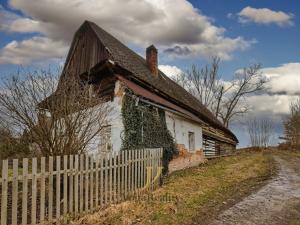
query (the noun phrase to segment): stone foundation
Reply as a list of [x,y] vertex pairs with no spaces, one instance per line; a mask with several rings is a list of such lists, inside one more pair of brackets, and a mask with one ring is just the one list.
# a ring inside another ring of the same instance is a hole
[[172,160],[169,164],[169,173],[171,173],[175,171],[180,170],[191,167],[196,166],[197,166],[201,163],[203,163],[207,161],[207,160],[204,155],[204,153],[202,149],[197,150],[194,152],[193,153],[188,151],[185,147],[184,145],[178,144],[177,146],[179,153],[177,157]]

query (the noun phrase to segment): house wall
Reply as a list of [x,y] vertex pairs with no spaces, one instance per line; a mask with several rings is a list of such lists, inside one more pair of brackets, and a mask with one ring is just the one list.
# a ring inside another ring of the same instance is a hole
[[171,133],[177,144],[182,146],[189,151],[188,146],[189,148],[189,142],[188,133],[190,132],[194,132],[195,136],[195,150],[202,150],[203,148],[202,141],[203,143],[202,133],[202,129],[200,125],[192,121],[190,121],[186,119],[185,118],[170,112],[166,111],[166,119],[167,127]]
[[[115,96],[112,101],[110,101],[103,104],[105,104],[109,107],[111,111],[107,119],[109,123],[107,124],[111,126],[111,139],[110,137],[111,142],[112,152],[116,152],[120,151],[122,143],[121,134],[122,136],[123,126],[122,117],[121,113],[122,101],[122,96],[119,92],[119,83],[117,80],[115,87]],[[99,146],[101,142],[101,134],[98,135],[92,140],[90,145],[88,149],[90,153],[95,154],[99,153],[100,148]]]
[[[167,127],[171,133],[177,145],[179,153],[169,164],[169,173],[190,167],[199,165],[201,163],[205,163],[206,159],[203,152],[203,143],[202,130],[201,126],[197,123],[188,120],[180,116],[170,112],[166,111],[166,121]],[[195,151],[191,151],[187,148],[189,148],[189,140],[188,133],[193,131],[195,135]]]

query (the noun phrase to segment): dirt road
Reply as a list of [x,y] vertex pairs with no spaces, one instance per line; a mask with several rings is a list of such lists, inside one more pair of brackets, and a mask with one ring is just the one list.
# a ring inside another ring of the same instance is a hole
[[274,158],[278,164],[278,175],[271,179],[269,183],[263,187],[257,192],[252,194],[230,208],[221,213],[212,224],[215,225],[231,225],[235,224],[242,225],[283,225],[287,224],[292,225],[300,224],[300,158],[288,160],[285,158],[278,155]]

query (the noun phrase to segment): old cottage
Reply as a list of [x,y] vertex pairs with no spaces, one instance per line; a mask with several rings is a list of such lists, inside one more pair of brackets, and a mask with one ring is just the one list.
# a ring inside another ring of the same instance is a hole
[[[217,118],[194,97],[174,82],[158,69],[158,50],[152,45],[146,49],[146,59],[131,50],[110,34],[94,23],[85,21],[75,34],[64,67],[60,82],[68,76],[75,76],[91,87],[92,96],[105,98],[113,108],[114,118],[98,140],[98,144],[93,151],[118,151],[126,145],[125,141],[134,140],[138,143],[137,147],[158,147],[152,145],[155,141],[149,142],[150,136],[158,140],[163,135],[159,132],[163,127],[157,129],[157,123],[165,123],[166,127],[173,138],[181,156],[189,158],[186,164],[203,159],[203,153],[207,156],[218,155],[235,149],[238,141],[234,134],[220,123]],[[135,129],[130,130],[128,121],[124,116],[134,110],[139,110],[136,119]],[[156,117],[146,117],[148,112],[157,113]],[[125,99],[131,105],[125,111]]]

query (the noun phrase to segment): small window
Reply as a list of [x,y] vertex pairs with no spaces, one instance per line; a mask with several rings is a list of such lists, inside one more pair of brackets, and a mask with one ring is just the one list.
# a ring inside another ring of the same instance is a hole
[[111,137],[111,126],[108,126],[104,128],[100,133],[99,151],[100,153],[111,152],[112,148]]
[[189,146],[189,151],[195,151],[195,136],[194,132],[188,132],[188,136]]

